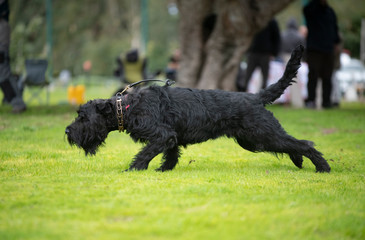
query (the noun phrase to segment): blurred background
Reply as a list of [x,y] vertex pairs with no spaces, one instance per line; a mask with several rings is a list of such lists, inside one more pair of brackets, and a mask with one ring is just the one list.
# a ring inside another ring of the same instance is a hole
[[[148,57],[147,71],[149,76],[156,76],[156,72],[165,70],[175,50],[179,48],[179,11],[176,1],[170,0],[156,0],[152,1],[144,0],[137,1],[125,0],[88,0],[68,1],[46,0],[9,0],[10,14],[9,21],[11,28],[11,40],[10,51],[11,69],[14,74],[22,75],[26,69],[24,63],[25,59],[40,58],[48,59],[47,75],[53,83],[68,84],[76,79],[85,78],[100,80],[101,78],[105,79],[118,80],[114,75],[117,67],[116,59],[132,48],[140,49],[140,54]],[[360,59],[361,25],[362,20],[365,16],[365,1],[357,0],[328,0],[330,4],[336,12],[341,35],[343,39],[343,50],[349,57],[348,62],[352,59]],[[276,15],[281,30],[285,30],[287,21],[291,18],[295,18],[299,25],[305,24],[301,9],[309,1],[301,0],[296,0]],[[355,77],[365,82],[365,72],[362,61],[358,60],[352,66],[358,73]],[[353,69],[349,71],[345,69],[341,76],[344,79],[353,78]]]
[[[179,14],[176,2],[169,0],[142,1],[120,0],[108,0],[104,1],[94,0],[62,1],[47,0],[52,2],[53,75],[57,76],[63,69],[67,69],[74,75],[84,74],[82,66],[85,60],[90,60],[92,64],[91,74],[102,75],[111,75],[115,67],[115,59],[122,53],[133,47],[142,47],[142,36],[147,44],[146,55],[154,61],[149,61],[148,70],[152,72],[165,67],[169,57],[179,45],[178,24]],[[25,58],[47,57],[47,19],[46,15],[47,5],[45,0],[9,0],[10,10],[10,24],[12,31],[12,39],[10,51],[13,71],[19,73],[23,70]],[[344,39],[344,48],[349,50],[352,57],[360,58],[360,41],[361,19],[365,17],[365,2],[360,0],[328,0],[337,14],[339,27]],[[302,10],[303,0],[296,0],[276,16],[280,26],[283,31],[289,18],[294,17],[299,24],[303,22]],[[139,26],[142,19],[142,13],[146,19],[144,28]]]
[[[105,1],[93,0],[67,1],[52,1],[52,15],[50,20],[53,26],[52,33],[47,33],[47,18],[46,14],[47,5],[45,0],[16,0],[9,1],[10,9],[10,24],[12,29],[11,56],[13,71],[22,73],[25,58],[47,57],[47,44],[52,44],[53,58],[53,76],[58,76],[61,71],[65,69],[69,70],[73,76],[83,74],[83,63],[87,60],[92,61],[91,75],[112,75],[116,65],[115,61],[118,56],[132,48],[142,48],[142,36],[144,43],[147,48],[142,50],[153,60],[148,63],[148,71],[164,68],[173,49],[178,48],[178,11],[175,4],[168,0],[148,1],[110,0]],[[144,17],[144,28],[140,27],[143,13]]]

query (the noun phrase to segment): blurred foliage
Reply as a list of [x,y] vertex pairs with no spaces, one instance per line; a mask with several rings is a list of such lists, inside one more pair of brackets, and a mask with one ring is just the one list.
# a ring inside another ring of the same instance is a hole
[[[134,45],[133,41],[139,38],[140,32],[137,26],[140,21],[140,1],[124,0],[108,0],[102,1],[96,0],[60,1],[53,0],[53,66],[55,77],[63,68],[71,71],[73,75],[78,75],[83,73],[82,65],[84,61],[91,60],[92,64],[91,74],[102,75],[112,75],[116,65],[115,60],[117,56],[127,51]],[[46,13],[45,0],[15,0],[10,2],[10,22],[12,29],[12,39],[10,51],[13,71],[20,74],[24,67],[24,59],[29,58],[46,58]],[[178,46],[178,15],[169,15],[168,8],[175,1],[169,0],[148,1],[149,39],[147,48],[148,68],[150,72],[160,69],[164,69],[170,55]],[[365,1],[351,0],[344,1],[338,0],[329,0],[330,4],[337,13],[339,25],[344,41],[344,47],[350,50],[353,56],[359,57],[361,18],[365,16]],[[281,29],[285,29],[285,23],[291,17],[295,17],[300,24],[303,20],[302,13],[302,5],[305,0],[296,0],[286,9],[277,16]]]
[[157,0],[149,1],[149,22],[150,20],[149,29],[149,37],[148,50],[147,48],[149,59],[150,59],[148,63],[150,70],[154,71],[159,69],[163,69],[166,67],[168,59],[175,49],[179,47],[178,36],[178,16],[170,15],[168,11],[169,3],[173,1],[170,0]]
[[[91,74],[102,75],[111,75],[116,67],[116,57],[131,49],[133,39],[140,36],[139,29],[133,28],[140,20],[140,10],[139,1],[117,0],[108,0],[104,1],[94,0],[62,1],[53,1],[53,57],[54,73],[56,77],[61,70],[68,69],[75,75],[83,73],[82,65],[84,61],[91,60],[92,64]],[[18,0],[9,2],[10,6],[10,23],[12,28],[11,45],[10,52],[13,72],[21,73],[24,69],[24,59],[29,58],[46,58],[46,9],[44,0]],[[152,72],[157,69],[163,69],[171,52],[178,46],[177,39],[177,16],[170,16],[167,11],[168,1],[163,0],[149,2],[149,41],[147,54],[149,61],[149,68]]]

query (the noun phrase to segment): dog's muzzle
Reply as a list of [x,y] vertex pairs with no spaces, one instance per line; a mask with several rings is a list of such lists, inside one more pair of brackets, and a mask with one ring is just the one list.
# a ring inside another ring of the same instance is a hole
[[65,134],[69,134],[70,133],[70,129],[67,127],[65,130]]

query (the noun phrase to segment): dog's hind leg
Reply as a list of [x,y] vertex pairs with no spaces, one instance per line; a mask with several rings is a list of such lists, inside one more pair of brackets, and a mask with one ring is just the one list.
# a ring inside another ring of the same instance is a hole
[[258,141],[263,138],[259,138],[255,139],[252,135],[249,139],[236,137],[237,143],[243,148],[250,151],[255,152],[263,152],[284,153],[288,154],[292,161],[298,168],[302,168],[302,163],[303,161],[302,156],[309,158],[316,167],[317,172],[330,172],[330,167],[327,162],[322,156],[322,154],[313,147],[313,143],[309,141],[303,140],[298,140],[293,137],[282,132],[280,135],[274,132],[274,133],[266,135],[274,137],[269,141],[267,138],[266,141]]
[[[261,148],[260,147],[243,138],[236,138],[237,143],[243,148],[249,151],[254,152],[261,151],[257,149]],[[302,168],[302,164],[303,160],[301,154],[289,153],[289,155],[294,164],[299,168]]]
[[179,147],[177,146],[174,147],[169,149],[167,149],[164,153],[162,165],[158,168],[157,167],[156,171],[166,171],[174,169],[174,168],[178,162],[180,155]]
[[243,148],[247,150],[252,152],[256,152],[257,150],[256,151],[256,146],[249,141],[244,138],[242,138],[236,137],[236,140],[239,145]]
[[291,136],[286,134],[285,136],[280,136],[280,139],[277,139],[265,144],[264,151],[274,152],[279,153],[287,153],[290,157],[293,162],[297,167],[301,168],[302,164],[302,156],[309,158],[315,166],[317,172],[330,172],[330,167],[326,160],[322,156],[322,154],[313,147],[313,143],[309,141],[305,140],[298,140]]
[[326,160],[322,157],[322,153],[318,151],[313,147],[311,146],[303,155],[311,160],[312,162],[316,167],[317,172],[330,172],[331,169],[329,165]]

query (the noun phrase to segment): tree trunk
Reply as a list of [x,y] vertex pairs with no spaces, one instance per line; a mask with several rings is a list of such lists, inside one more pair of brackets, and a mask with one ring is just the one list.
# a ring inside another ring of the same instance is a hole
[[180,17],[179,27],[180,35],[180,48],[183,53],[179,68],[178,84],[187,87],[196,87],[201,74],[200,73],[203,64],[203,36],[202,25],[204,18],[212,12],[212,5],[210,0],[180,0],[178,1]]
[[235,90],[235,81],[241,59],[244,53],[248,48],[255,33],[265,26],[274,15],[294,0],[278,0],[274,1],[268,0],[204,0],[199,1],[189,0],[178,0],[178,5],[180,13],[180,22],[179,29],[180,33],[181,57],[178,79],[179,85],[186,87],[195,87],[205,89],[214,89]]

